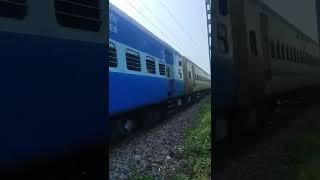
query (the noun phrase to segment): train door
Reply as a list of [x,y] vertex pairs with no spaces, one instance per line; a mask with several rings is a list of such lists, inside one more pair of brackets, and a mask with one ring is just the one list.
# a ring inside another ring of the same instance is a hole
[[173,75],[172,71],[172,67],[169,65],[167,65],[166,68],[166,73],[168,80],[168,95],[169,97],[173,95],[174,91],[174,81],[172,75]]
[[193,89],[193,93],[195,91],[196,87],[195,79],[196,81],[195,70],[194,65],[192,65],[192,76],[193,80],[192,78]]
[[174,61],[173,57],[173,53],[170,51],[166,49],[165,52],[165,60],[167,64],[166,67],[166,71],[167,75],[166,73],[168,80],[168,96],[171,97],[174,93],[174,87],[173,70],[173,63],[174,65],[173,61]]
[[266,14],[262,13],[260,13],[260,22],[261,40],[262,54],[264,62],[265,62],[264,75],[265,73],[265,85],[268,87],[270,85],[271,77],[271,64],[269,54],[269,37],[268,33],[269,27],[268,17]]

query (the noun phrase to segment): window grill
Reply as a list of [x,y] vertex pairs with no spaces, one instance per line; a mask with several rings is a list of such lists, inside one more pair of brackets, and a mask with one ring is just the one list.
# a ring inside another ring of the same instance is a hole
[[290,59],[289,54],[289,48],[287,44],[286,49],[286,58],[289,62]]
[[26,15],[27,11],[26,0],[0,0],[0,17],[12,18],[20,20],[24,19],[24,18]]
[[275,51],[274,42],[273,40],[270,44],[270,48],[271,52],[270,50],[271,54],[271,57],[274,58],[275,56]]
[[228,0],[220,0],[219,2],[219,6],[220,14],[224,16],[228,15],[229,11],[229,7]]
[[55,12],[58,23],[63,26],[66,27],[84,30],[91,31],[95,31],[95,32],[99,31],[100,27],[102,23],[100,15],[101,14],[101,10],[99,8],[99,0],[55,0]]
[[159,71],[160,75],[166,76],[165,75],[165,65],[163,64],[159,64]]
[[128,49],[127,48],[126,55],[127,69],[130,70],[137,71],[141,71],[141,66],[140,57],[139,53]]
[[221,54],[222,53],[227,54],[229,51],[228,36],[227,27],[223,24],[219,23],[217,26],[217,34],[218,44],[218,48]]
[[108,56],[109,60],[108,63],[109,61],[109,67],[117,67],[117,56],[116,47],[113,43],[109,42]]
[[155,66],[155,60],[153,58],[149,57],[146,58],[146,63],[147,71],[150,73],[155,74],[156,73]]
[[284,60],[285,60],[286,56],[285,58],[285,50],[284,45],[285,44],[281,43],[281,59]]
[[255,31],[251,30],[249,33],[249,38],[251,53],[256,56],[258,55],[257,46],[256,35]]
[[280,44],[278,40],[276,43],[276,51],[277,59],[280,59],[281,58],[280,53]]

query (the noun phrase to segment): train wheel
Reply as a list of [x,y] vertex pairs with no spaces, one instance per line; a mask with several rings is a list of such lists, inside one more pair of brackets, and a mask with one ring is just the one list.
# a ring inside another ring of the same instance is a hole
[[177,101],[177,106],[179,107],[183,106],[183,102],[181,98],[180,97]]
[[176,104],[176,111],[179,112],[181,111],[184,105],[182,98],[178,98],[176,102],[177,106]]
[[121,122],[117,119],[113,119],[115,120],[112,120],[111,132],[110,139],[111,142],[115,142],[117,139],[121,138],[122,134],[121,136]]
[[162,115],[160,109],[161,108],[149,108],[149,110],[148,108],[144,114],[144,126],[149,127],[151,127],[155,125],[156,123],[161,121],[162,119],[161,120]]
[[113,142],[120,138],[124,138],[124,137],[129,135],[134,129],[136,129],[137,124],[135,119],[132,117],[124,117],[126,118],[116,119],[114,121],[112,127],[112,132],[110,138],[111,142]]
[[248,113],[246,117],[247,119],[247,129],[256,129],[257,127],[258,115],[257,108],[252,108]]
[[136,120],[132,118],[127,118],[123,120],[122,127],[124,135],[128,135],[129,134],[135,129],[136,129],[137,125]]
[[272,115],[274,111],[275,107],[272,103],[271,101],[268,101],[264,102],[251,109],[248,113],[247,118],[248,119],[247,124],[247,128],[250,130],[259,130],[267,128],[270,121],[271,121]]
[[272,116],[273,116],[276,109],[276,101],[274,100],[269,100],[262,104],[259,110],[259,121],[258,128],[267,128],[271,123],[272,125]]
[[226,131],[227,136],[232,138],[238,136],[241,131],[242,133],[243,129],[243,123],[242,119],[239,119],[239,113],[236,113],[234,112],[222,118],[225,118],[226,126]]

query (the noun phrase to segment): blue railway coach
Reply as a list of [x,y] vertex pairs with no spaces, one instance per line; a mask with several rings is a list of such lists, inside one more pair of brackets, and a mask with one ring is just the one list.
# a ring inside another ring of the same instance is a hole
[[78,149],[83,146],[89,147],[98,143],[105,144],[106,132],[105,112],[106,106],[105,98],[106,94],[105,64],[106,16],[105,0],[80,1],[72,0],[48,0],[44,1],[24,0],[0,0],[0,57],[1,61],[0,72],[1,89],[0,94],[1,104],[0,117],[1,121],[0,128],[0,140],[1,144],[0,157],[0,172],[9,170],[20,162],[26,163],[34,159],[40,159]]
[[155,122],[163,119],[163,115],[179,106],[190,103],[199,98],[201,93],[209,90],[211,85],[210,80],[210,75],[208,74],[191,61],[180,54],[166,43],[154,35],[123,12],[110,3],[109,10],[109,39],[108,58],[109,70],[109,112],[110,122],[112,129],[111,139],[113,140],[120,134],[125,134],[131,131],[137,123],[151,125]]
[[181,61],[181,55],[164,42],[152,34],[116,7],[110,4],[109,8],[109,114],[112,116],[120,113],[124,113],[137,108],[165,102],[169,98],[183,96],[184,90]]

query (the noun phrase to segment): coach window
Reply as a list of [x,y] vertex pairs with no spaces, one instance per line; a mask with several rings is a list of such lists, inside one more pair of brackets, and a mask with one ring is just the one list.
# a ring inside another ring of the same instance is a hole
[[127,69],[130,70],[137,71],[141,71],[141,69],[140,54],[138,52],[128,49],[126,51],[126,55]]
[[249,33],[249,38],[251,53],[256,56],[258,55],[257,49],[256,34],[252,29]]
[[109,67],[117,67],[117,55],[116,48],[115,44],[114,44],[111,42],[109,42],[108,57],[109,59],[108,64],[109,62]]
[[271,54],[271,57],[274,58],[275,56],[275,51],[274,42],[272,39],[272,42],[270,44],[270,48],[271,52],[270,50]]
[[287,60],[289,61],[290,60],[289,55],[289,48],[287,44],[286,48],[286,52]]
[[163,76],[165,76],[165,65],[164,64],[160,64],[159,62],[159,74]]
[[181,80],[182,78],[182,73],[181,69],[178,69],[178,73],[180,77]]
[[309,64],[312,65],[312,61],[311,56],[309,53],[308,56]]
[[297,61],[296,60],[295,48],[293,48],[293,62]]
[[284,45],[285,44],[281,43],[281,59],[285,60],[285,52]]
[[223,24],[219,23],[217,26],[218,31],[217,36],[218,42],[218,46],[219,52],[224,53],[226,53],[227,54],[229,50],[228,39],[228,35],[226,26]]
[[147,56],[146,59],[146,63],[147,71],[152,74],[155,74],[156,73],[155,66],[155,59],[151,57]]
[[307,54],[308,53],[304,52],[304,56],[306,64],[308,64]]
[[302,56],[300,48],[298,51],[299,61],[299,63],[302,63]]
[[292,61],[297,62],[298,58],[297,60],[297,49],[295,48],[293,48],[293,53],[294,57],[293,55],[294,59],[294,60]]
[[228,15],[229,11],[229,6],[228,1],[230,0],[220,0],[219,2],[219,6],[220,14],[224,16]]
[[102,23],[100,15],[102,11],[99,8],[99,0],[84,1],[84,0],[56,0],[54,1],[55,9],[55,13],[57,21],[59,24],[65,27],[79,29],[89,31],[93,31],[98,32],[100,28]]
[[308,60],[310,65],[312,65],[311,57],[309,53],[308,55]]
[[276,56],[279,60],[280,58],[280,44],[278,40],[276,43]]
[[288,52],[288,58],[287,56],[289,62],[290,60],[291,62],[291,55],[290,50],[290,46],[289,45],[287,46]]
[[27,11],[26,0],[1,0],[0,3],[0,17],[12,18],[20,20],[24,19],[26,15]]
[[167,77],[170,78],[171,78],[170,67],[168,66],[166,67]]
[[302,63],[303,61],[302,56],[302,52],[303,51],[299,50],[299,63]]

